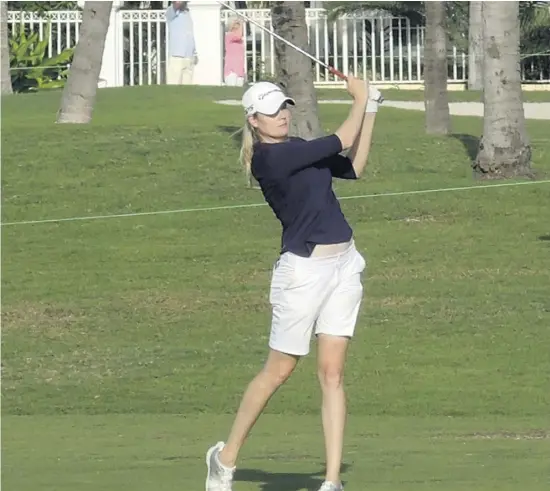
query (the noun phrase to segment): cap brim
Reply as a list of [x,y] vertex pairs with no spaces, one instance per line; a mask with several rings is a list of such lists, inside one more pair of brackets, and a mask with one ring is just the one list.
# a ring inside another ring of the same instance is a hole
[[284,103],[289,103],[294,106],[296,105],[295,100],[292,98],[288,97],[282,93],[278,93],[273,97],[268,100],[264,100],[262,104],[258,104],[256,109],[259,113],[267,115],[272,115],[276,114]]

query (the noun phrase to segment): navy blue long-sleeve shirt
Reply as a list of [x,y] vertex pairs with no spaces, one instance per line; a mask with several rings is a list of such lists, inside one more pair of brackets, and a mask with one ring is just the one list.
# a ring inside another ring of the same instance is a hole
[[334,134],[309,141],[294,137],[282,143],[255,143],[251,167],[252,174],[259,183],[265,199],[281,223],[283,227],[281,253],[290,252],[303,257],[309,257],[317,244],[332,244],[350,241],[353,233],[341,210],[340,205],[332,189],[332,178],[357,179],[351,160],[341,155],[342,145],[339,137]]

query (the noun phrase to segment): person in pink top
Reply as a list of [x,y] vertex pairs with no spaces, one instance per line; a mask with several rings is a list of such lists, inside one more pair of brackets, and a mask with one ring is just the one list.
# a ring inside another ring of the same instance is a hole
[[226,85],[235,86],[243,86],[244,82],[245,68],[245,45],[243,35],[243,26],[240,20],[233,20],[228,31],[225,35],[225,49],[224,72],[224,77]]

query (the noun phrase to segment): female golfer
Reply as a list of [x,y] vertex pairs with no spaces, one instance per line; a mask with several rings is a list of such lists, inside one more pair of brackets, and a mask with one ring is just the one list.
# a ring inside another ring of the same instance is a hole
[[[346,410],[343,376],[347,345],[353,334],[362,297],[361,274],[365,267],[365,260],[355,248],[352,231],[342,212],[332,188],[332,178],[357,179],[365,168],[371,144],[371,139],[380,93],[374,89],[361,79],[349,77],[347,88],[353,102],[349,115],[334,134],[309,141],[289,136],[291,114],[286,104],[295,105],[295,101],[285,95],[278,86],[267,82],[258,82],[248,89],[242,99],[246,117],[241,153],[241,161],[259,183],[265,199],[282,225],[282,243],[281,254],[273,270],[270,294],[272,321],[267,360],[264,367],[250,383],[243,397],[227,442],[219,442],[208,450],[206,457],[207,468],[206,491],[231,491],[234,472],[238,454],[251,429],[273,394],[291,375],[300,357],[309,354],[311,337],[314,331],[318,342],[318,375],[322,391],[322,418],[326,456],[326,476],[320,491],[339,491],[343,489],[340,478]],[[347,157],[340,154],[343,150],[349,150]]]

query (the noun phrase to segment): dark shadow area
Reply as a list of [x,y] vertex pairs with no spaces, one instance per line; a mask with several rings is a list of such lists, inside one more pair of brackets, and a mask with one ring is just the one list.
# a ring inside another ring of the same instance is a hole
[[[232,139],[236,147],[240,150],[241,144],[241,140],[242,136],[241,131],[242,127],[237,126],[233,126],[217,125],[217,130],[228,135],[228,137]],[[257,190],[260,189],[258,182],[250,175],[248,183],[246,181],[246,185],[249,189],[253,189]]]
[[219,132],[226,133],[240,148],[241,140],[241,127],[237,126],[231,126],[219,125],[216,127]]
[[476,158],[478,151],[480,141],[480,137],[476,137],[472,135],[462,134],[452,134],[451,136],[461,142],[466,150],[471,161],[474,162]]
[[538,237],[538,240],[541,241],[550,241],[550,234],[546,235],[542,235]]
[[[303,490],[312,491],[318,491],[324,480],[324,469],[314,473],[275,473],[263,471],[259,469],[236,469],[234,480],[243,482],[258,483],[258,489],[262,491],[299,491]],[[349,469],[350,465],[344,464],[342,467],[342,473]]]
[[323,481],[322,473],[309,474],[293,473],[272,473],[254,469],[242,469],[235,472],[235,481],[258,483],[258,489],[262,491],[298,491],[304,489],[310,491],[317,491],[321,485]]

